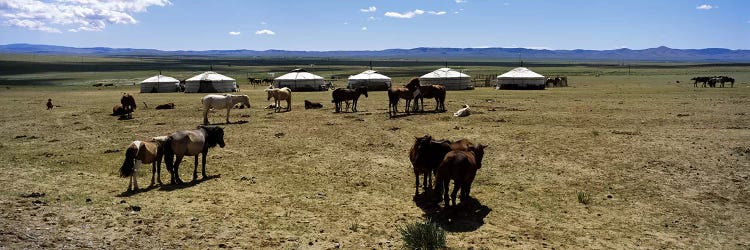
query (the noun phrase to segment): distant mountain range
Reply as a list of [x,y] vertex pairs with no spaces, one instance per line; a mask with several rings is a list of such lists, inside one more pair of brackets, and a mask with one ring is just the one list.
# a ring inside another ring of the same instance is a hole
[[215,57],[258,57],[281,58],[322,58],[412,60],[428,59],[435,60],[467,60],[471,59],[488,60],[550,60],[593,60],[616,61],[671,61],[694,62],[750,62],[750,50],[733,50],[721,48],[689,49],[673,49],[664,46],[640,50],[632,50],[627,48],[611,50],[557,50],[514,48],[432,48],[424,47],[409,49],[366,50],[350,51],[329,51],[241,50],[167,51],[152,49],[114,48],[101,47],[82,48],[48,45],[24,44],[0,45],[0,53],[24,54],[63,55],[114,56],[182,56]]

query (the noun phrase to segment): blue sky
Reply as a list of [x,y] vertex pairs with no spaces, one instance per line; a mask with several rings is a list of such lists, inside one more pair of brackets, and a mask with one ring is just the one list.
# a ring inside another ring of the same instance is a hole
[[292,50],[376,50],[394,48],[435,47],[515,47],[561,49],[613,49],[622,48],[641,49],[662,46],[677,48],[711,48],[750,49],[750,1],[738,0],[694,1],[690,0],[574,1],[510,0],[395,0],[380,1],[338,0],[302,1],[276,0],[270,1],[236,0],[0,0],[0,44],[27,43],[83,47],[148,48],[168,50],[250,49],[255,50],[277,49]]

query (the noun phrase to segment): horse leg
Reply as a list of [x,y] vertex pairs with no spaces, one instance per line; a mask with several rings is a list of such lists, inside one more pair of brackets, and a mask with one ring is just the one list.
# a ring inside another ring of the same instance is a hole
[[206,168],[206,160],[208,149],[205,149],[202,155],[202,177],[204,180],[207,179]]
[[461,186],[459,182],[458,181],[454,181],[454,187],[453,191],[451,195],[451,199],[452,199],[453,206],[456,206],[456,198],[459,190]]
[[442,183],[443,185],[443,197],[445,206],[444,207],[446,208],[450,206],[449,188],[450,182],[450,178],[445,178]]
[[149,187],[153,187],[155,183],[156,166],[156,161],[152,162],[152,177]]
[[352,108],[353,112],[358,112],[357,108],[357,104],[358,100],[356,99],[352,101]]
[[226,124],[230,124],[229,117],[231,109],[231,107],[227,108],[226,123]]
[[196,181],[197,179],[197,175],[198,159],[200,154],[196,154],[194,160],[194,170],[193,177],[192,181]]
[[138,190],[139,189],[137,181],[138,171],[142,163],[140,160],[136,160],[134,170],[133,176],[134,186],[134,190]]
[[184,156],[182,155],[177,155],[176,158],[175,163],[172,169],[172,174],[174,181],[174,183],[181,184],[185,183],[180,179],[179,174],[179,166],[181,163]]
[[209,124],[207,116],[209,111],[209,108],[206,108],[204,111],[204,118],[203,123],[204,125],[208,125]]
[[415,168],[414,172],[415,178],[415,187],[414,200],[416,200],[417,194],[418,196],[419,184],[419,174],[417,170]]

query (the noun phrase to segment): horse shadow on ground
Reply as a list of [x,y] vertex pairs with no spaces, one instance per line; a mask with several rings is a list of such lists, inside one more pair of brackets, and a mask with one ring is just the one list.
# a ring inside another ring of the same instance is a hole
[[457,205],[446,208],[441,207],[442,200],[439,200],[432,188],[421,193],[414,197],[415,204],[424,212],[424,217],[429,220],[435,223],[448,232],[471,232],[480,228],[484,223],[484,218],[493,210],[482,203],[478,200],[472,197],[465,200],[461,200]]
[[138,189],[137,190],[125,191],[115,196],[118,197],[128,197],[141,193],[151,191],[161,186],[158,185],[154,185],[146,188]]
[[210,123],[207,125],[223,125],[240,124],[244,124],[250,122],[246,120],[238,120],[238,121],[226,123]]
[[214,179],[220,178],[222,174],[218,174],[214,175],[210,175],[203,179],[198,179],[193,181],[187,182],[185,182],[181,184],[174,184],[164,185],[160,186],[159,190],[162,191],[171,191],[183,189],[192,187],[197,185],[203,182],[208,181]]

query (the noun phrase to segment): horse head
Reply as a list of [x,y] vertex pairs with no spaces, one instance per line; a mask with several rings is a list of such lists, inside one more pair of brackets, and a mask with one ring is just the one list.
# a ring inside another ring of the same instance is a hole
[[488,147],[486,145],[478,144],[480,145],[471,147],[470,149],[475,155],[475,159],[477,167],[477,169],[480,169],[482,166],[482,161],[484,154],[484,149]]
[[357,93],[362,94],[367,98],[368,96],[368,90],[366,86],[361,86],[356,88]]
[[416,153],[416,156],[414,160],[416,165],[423,165],[425,160],[431,152],[429,150],[432,139],[432,137],[428,134],[422,137],[415,137],[415,140],[414,149]]
[[205,141],[209,148],[218,145],[222,148],[225,147],[224,136],[224,132],[222,127],[214,126],[205,126],[201,125],[197,128],[204,130],[206,135]]
[[269,88],[264,90],[267,94],[267,100],[270,100],[272,96],[273,89],[272,89],[270,85]]
[[250,106],[249,97],[246,95],[240,95],[240,99],[241,103],[249,108],[252,106]]

